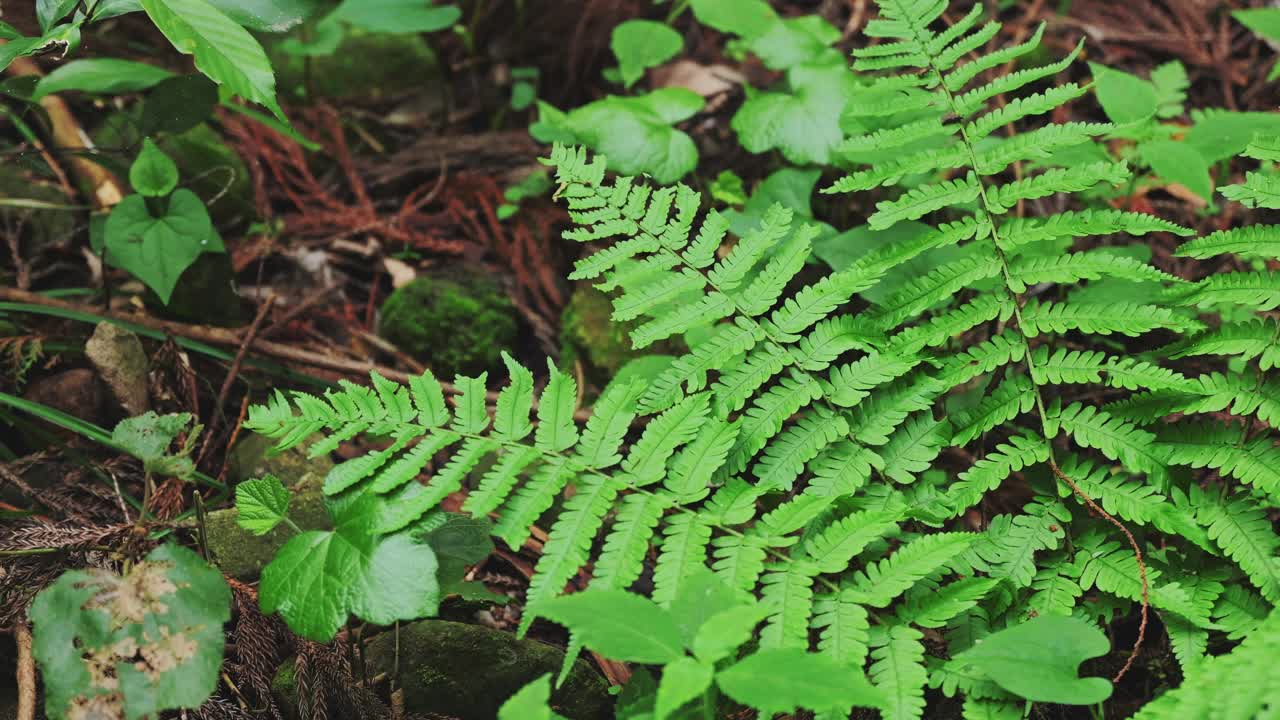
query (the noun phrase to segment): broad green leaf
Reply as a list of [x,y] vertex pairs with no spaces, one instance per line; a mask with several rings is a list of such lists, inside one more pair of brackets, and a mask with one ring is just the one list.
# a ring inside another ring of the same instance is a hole
[[686,646],[692,647],[692,643],[706,621],[717,614],[733,608],[738,605],[737,594],[715,573],[707,568],[699,568],[691,574],[685,577],[669,608],[670,614],[679,628]]
[[1280,134],[1280,114],[1269,112],[1236,112],[1219,109],[1193,110],[1191,114],[1193,125],[1183,140],[1196,149],[1211,164],[1240,154],[1258,134]]
[[445,29],[457,23],[461,17],[461,10],[454,5],[434,6],[430,0],[346,0],[325,19],[337,19],[369,32],[402,34],[407,33],[433,32]]
[[224,646],[223,624],[230,620],[230,593],[221,573],[188,549],[174,545],[161,545],[122,576],[100,569],[68,571],[37,595],[29,610],[33,626],[33,649],[44,683],[46,711],[50,717],[123,718],[130,720],[160,716],[162,711],[201,706],[217,686]]
[[209,2],[237,23],[254,31],[270,33],[284,33],[296,27],[313,14],[324,4],[321,0],[211,0]]
[[834,59],[839,54],[832,54],[828,47],[840,39],[841,32],[819,15],[813,14],[776,22],[763,34],[753,39],[749,44],[751,51],[760,57],[769,68],[777,70],[784,70],[806,63],[818,62],[825,57]]
[[752,638],[755,628],[773,611],[766,605],[758,604],[736,606],[722,611],[708,618],[700,627],[690,647],[695,656],[704,661],[713,663],[728,657]]
[[139,131],[146,136],[161,132],[175,134],[187,131],[210,117],[219,101],[217,85],[203,75],[193,74],[165,79],[147,93],[139,123]]
[[165,197],[176,188],[178,180],[178,167],[151,139],[146,138],[140,153],[130,168],[130,183],[136,192],[145,197]]
[[144,63],[110,58],[95,58],[71,61],[57,68],[39,80],[33,98],[38,99],[50,94],[70,90],[101,94],[118,94],[145,90],[174,75],[170,71]]
[[664,664],[685,656],[679,628],[668,612],[649,599],[622,590],[590,589],[583,592],[556,598],[542,605],[541,614],[567,628],[586,646],[609,658],[629,662]]
[[35,54],[50,44],[52,40],[51,36],[39,37],[28,37],[18,36],[0,45],[0,71],[6,69],[12,61],[18,57]]
[[1258,8],[1232,11],[1232,17],[1255,33],[1268,39],[1280,41],[1280,8]]
[[1103,701],[1111,695],[1112,687],[1108,679],[1097,677],[1078,678],[1078,667],[1083,661],[1104,655],[1110,651],[1110,644],[1105,635],[1092,624],[1079,618],[1059,615],[1042,615],[1026,622],[989,635],[972,648],[957,656],[956,660],[984,675],[1008,691],[1032,701],[1077,705],[1092,705]]
[[1134,75],[1095,63],[1089,63],[1094,79],[1094,90],[1108,118],[1113,122],[1119,124],[1126,124],[1145,120],[1154,116],[1158,108],[1158,101],[1156,89],[1152,84]]
[[656,696],[654,715],[655,720],[664,720],[686,703],[700,696],[710,686],[714,673],[714,667],[689,657],[682,657],[668,664],[664,668]]
[[331,500],[329,510],[335,521],[335,530],[306,532],[291,538],[261,573],[260,604],[264,613],[279,612],[291,629],[300,636],[317,641],[330,641],[352,614],[368,622],[385,625],[401,620],[410,620],[434,615],[438,605],[437,560],[432,548],[406,533],[376,536],[374,529],[378,514],[378,499],[365,495]]
[[236,486],[237,525],[256,535],[264,535],[286,518],[291,498],[289,491],[275,476],[268,475],[263,477],[242,482]]
[[874,687],[860,671],[838,663],[829,657],[794,648],[776,648],[759,651],[717,674],[716,681],[725,694],[742,704],[768,712],[790,712],[798,708],[817,710],[839,710],[851,707],[881,707],[884,701],[880,691]]
[[[189,413],[158,415],[152,410],[145,414],[120,421],[112,431],[112,441],[117,447],[143,462],[144,470],[161,475],[170,475],[183,478],[190,476],[196,469],[188,456],[189,447],[181,449],[175,454],[170,453],[170,447],[180,434],[188,430],[193,418]],[[189,434],[188,443],[198,434],[199,426],[195,426]]]
[[840,118],[848,101],[858,87],[856,78],[841,61],[819,65],[800,65],[788,71],[788,91],[758,92],[746,100],[730,122],[744,148],[753,153],[762,153],[778,148],[789,162],[797,164],[828,164],[832,151],[844,138],[845,134],[840,125]]
[[498,713],[498,720],[565,720],[562,716],[554,712],[549,705],[551,694],[551,674],[548,673],[530,682],[504,703]]
[[113,209],[104,228],[104,241],[110,263],[132,273],[145,283],[167,304],[180,276],[202,252],[222,250],[204,203],[191,191],[184,188],[176,191],[169,197],[167,210],[161,218],[152,216],[143,197],[139,195],[128,196]]
[[629,20],[614,28],[611,39],[611,47],[618,60],[623,84],[629,87],[641,78],[647,69],[662,64],[677,54],[683,46],[683,40],[679,33],[663,23],[646,20]]
[[94,6],[91,20],[96,22],[129,13],[142,11],[140,0],[100,0]]
[[1186,143],[1169,140],[1153,140],[1139,144],[1139,151],[1143,159],[1150,165],[1157,175],[1166,181],[1182,185],[1207,201],[1211,200],[1213,193],[1213,183],[1209,173],[1209,164],[1195,148]]
[[754,38],[767,32],[779,20],[776,13],[764,0],[692,0],[691,7],[695,16],[700,23],[721,31],[730,33],[746,38]]
[[75,8],[80,0],[36,0],[36,15],[42,32],[46,33]]
[[457,595],[465,599],[505,603],[507,598],[489,591],[482,582],[465,580],[468,567],[481,562],[493,552],[494,546],[491,536],[492,525],[486,520],[455,513],[444,513],[441,522],[420,536],[431,547],[436,555],[439,568],[437,575],[441,597]]
[[630,97],[608,96],[565,114],[540,101],[540,121],[529,129],[535,138],[544,142],[556,141],[585,144],[607,158],[610,169],[625,175],[649,174],[660,184],[676,182],[696,166],[698,157],[697,149],[689,135],[671,126],[692,116],[703,108],[704,99],[685,88],[663,88],[645,95]]
[[285,119],[276,99],[274,74],[264,50],[249,32],[205,0],[141,0],[141,4],[154,23],[180,53],[193,55],[197,68],[234,94],[264,106],[280,119]]

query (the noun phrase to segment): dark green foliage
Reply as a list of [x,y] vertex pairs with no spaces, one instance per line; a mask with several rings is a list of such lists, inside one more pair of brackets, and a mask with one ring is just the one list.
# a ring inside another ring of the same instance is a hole
[[517,330],[514,306],[493,277],[476,270],[453,276],[430,276],[418,278],[393,292],[381,306],[380,333],[407,353],[429,362],[437,371],[449,374],[476,374],[502,368],[501,353],[514,347]]

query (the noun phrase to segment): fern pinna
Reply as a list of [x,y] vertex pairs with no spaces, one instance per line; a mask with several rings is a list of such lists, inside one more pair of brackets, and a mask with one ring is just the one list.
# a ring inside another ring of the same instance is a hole
[[[508,359],[510,377],[491,419],[485,407],[486,378],[459,378],[454,411],[430,374],[403,387],[375,376],[372,389],[348,384],[322,399],[301,394],[254,409],[248,425],[289,447],[323,431],[314,454],[361,435],[388,439],[385,448],[339,465],[325,482],[328,494],[372,492],[380,499],[382,534],[407,529],[449,495],[468,487],[464,511],[495,517],[495,534],[512,547],[523,545],[536,521],[551,523],[528,593],[521,631],[588,566],[591,588],[630,589],[652,564],[652,598],[665,606],[694,571],[706,567],[768,610],[759,646],[808,649],[865,671],[886,697],[885,718],[923,718],[926,688],[964,699],[966,717],[1018,716],[1020,700],[952,659],[992,632],[1042,614],[1071,614],[1105,623],[1117,612],[1154,608],[1181,665],[1198,667],[1211,643],[1232,642],[1258,627],[1280,597],[1279,541],[1267,515],[1280,493],[1280,456],[1272,430],[1280,420],[1280,383],[1264,374],[1280,360],[1276,320],[1261,315],[1280,303],[1274,276],[1261,271],[1182,279],[1097,240],[1114,236],[1192,232],[1155,216],[1109,209],[1024,215],[1037,199],[1127,180],[1123,163],[1061,163],[1062,150],[1109,134],[1110,125],[1037,121],[1086,91],[1074,84],[1026,90],[1068,68],[1079,48],[1060,61],[982,81],[985,73],[1035,51],[1040,33],[1021,45],[970,58],[1000,29],[976,8],[950,27],[931,30],[947,6],[944,0],[880,0],[881,15],[865,33],[885,40],[856,51],[855,69],[888,74],[864,84],[846,107],[847,120],[863,129],[841,147],[850,163],[871,151],[898,158],[853,168],[827,191],[888,194],[867,218],[874,230],[927,218],[938,222],[807,284],[801,281],[816,232],[775,205],[751,231],[729,243],[729,222],[685,185],[657,189],[629,176],[606,180],[603,159],[557,145],[549,159],[576,226],[566,237],[603,246],[579,261],[573,276],[618,291],[613,318],[640,323],[631,338],[639,348],[711,324],[655,381],[612,383],[582,428],[574,421],[576,382],[552,366],[535,408],[534,374]],[[1186,257],[1276,257],[1274,232],[1246,227],[1187,241],[1177,251]],[[900,287],[883,288],[893,269],[920,258],[946,258]],[[1118,302],[1092,290],[1119,281],[1128,299]],[[925,632],[941,631],[947,646],[925,645]],[[414,479],[430,463],[436,471],[425,485]]]

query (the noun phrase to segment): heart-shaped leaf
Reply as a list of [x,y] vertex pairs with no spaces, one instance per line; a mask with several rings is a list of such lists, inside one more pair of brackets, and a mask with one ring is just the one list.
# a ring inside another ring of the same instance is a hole
[[369,622],[385,625],[401,620],[411,620],[435,614],[440,595],[437,579],[437,559],[430,546],[404,532],[391,535],[376,535],[377,501],[371,496],[330,500],[329,511],[335,522],[335,530],[304,532],[290,539],[261,574],[260,603],[264,613],[278,612],[295,633],[314,641],[330,641],[351,614]]
[[206,208],[198,196],[184,188],[176,191],[169,199],[165,213],[159,217],[152,216],[143,197],[139,195],[128,196],[114,208],[104,227],[104,239],[108,262],[132,273],[158,294],[162,302],[167,304],[182,273],[206,250],[217,251],[221,248]]
[[1096,677],[1079,678],[1077,669],[1082,661],[1107,654],[1111,648],[1106,636],[1092,624],[1079,618],[1056,615],[1043,615],[1026,622],[992,634],[957,657],[957,661],[983,674],[1006,690],[1032,701],[1077,705],[1093,705],[1106,699],[1112,693],[1112,685],[1107,679]]

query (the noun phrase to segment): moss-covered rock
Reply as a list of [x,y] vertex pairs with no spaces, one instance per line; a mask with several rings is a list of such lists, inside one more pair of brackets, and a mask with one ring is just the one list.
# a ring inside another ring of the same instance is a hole
[[285,52],[283,43],[275,43],[268,49],[277,75],[277,87],[294,89],[304,94],[309,86],[317,96],[333,99],[379,99],[442,85],[432,80],[440,77],[439,59],[426,40],[418,34],[372,34],[348,27],[337,51],[327,56],[312,56],[309,76],[304,58]]
[[501,351],[511,352],[515,345],[518,331],[513,303],[493,277],[478,270],[468,269],[448,275],[432,275],[418,278],[395,291],[381,307],[380,334],[403,350],[427,364],[439,378],[451,378],[456,374],[474,375],[486,371],[501,371]]
[[684,346],[678,339],[660,342],[640,350],[635,350],[629,336],[639,323],[635,321],[619,322],[611,320],[613,298],[589,283],[579,283],[575,287],[561,317],[560,344],[560,363],[563,368],[571,368],[577,360],[583,362],[587,376],[601,385],[617,375],[620,369],[637,358],[674,352]]
[[[250,435],[237,443],[229,458],[228,479],[235,482],[271,474],[280,479],[293,492],[288,515],[302,530],[323,530],[332,528],[332,522],[325,508],[322,487],[324,477],[334,465],[328,457],[307,458],[304,451],[296,449],[273,455],[267,452],[271,444],[265,437]],[[281,526],[262,536],[253,535],[237,525],[238,512],[234,507],[209,513],[206,517],[206,539],[212,559],[225,574],[246,581],[256,580],[263,568],[294,533],[291,529]]]
[[[560,649],[532,640],[518,640],[513,634],[476,625],[437,620],[425,620],[402,626],[399,635],[399,673],[395,684],[404,690],[406,711],[410,714],[436,714],[468,720],[493,720],[502,703],[526,684],[544,674],[558,672],[565,656]],[[573,720],[603,720],[613,717],[613,702],[604,679],[584,660],[578,660],[566,682],[552,695],[552,706],[562,715]],[[388,632],[373,638],[365,645],[369,676],[393,672],[396,657],[395,634]],[[288,660],[279,669],[273,683],[273,693],[281,707],[293,707],[296,703],[293,660]]]
[[234,484],[267,475],[273,475],[282,481],[286,487],[302,488],[320,485],[335,463],[326,455],[310,458],[302,448],[295,448],[282,452],[270,452],[275,443],[265,436],[254,433],[245,433],[237,442],[228,457],[227,479]]
[[612,301],[608,295],[588,283],[579,283],[574,289],[561,317],[561,364],[569,367],[577,360],[581,360],[591,368],[602,371],[606,376],[611,376],[628,360],[639,355],[633,348],[628,335],[635,324],[611,321]]

